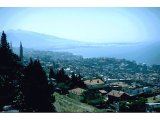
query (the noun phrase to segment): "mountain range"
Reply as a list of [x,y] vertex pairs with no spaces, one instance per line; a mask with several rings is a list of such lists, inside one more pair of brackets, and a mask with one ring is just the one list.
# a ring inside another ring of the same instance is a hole
[[14,47],[18,47],[21,41],[23,45],[26,48],[31,48],[43,50],[56,49],[67,48],[83,45],[83,43],[82,42],[78,42],[76,41],[63,38],[61,38],[54,36],[44,34],[30,31],[22,30],[10,30],[6,31],[8,41],[12,42],[12,46]]

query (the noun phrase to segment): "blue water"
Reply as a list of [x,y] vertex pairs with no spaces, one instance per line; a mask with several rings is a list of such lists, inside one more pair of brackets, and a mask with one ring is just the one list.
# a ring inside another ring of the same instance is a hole
[[142,45],[138,45],[135,44],[131,45],[112,45],[97,47],[80,47],[72,49],[62,49],[57,51],[61,51],[69,52],[73,53],[75,55],[80,55],[84,57],[85,58],[102,57],[113,57],[119,59],[123,59],[133,60],[137,62],[138,63],[156,64],[160,64],[159,56],[158,58],[156,54],[156,53],[149,50],[148,51],[148,46]]

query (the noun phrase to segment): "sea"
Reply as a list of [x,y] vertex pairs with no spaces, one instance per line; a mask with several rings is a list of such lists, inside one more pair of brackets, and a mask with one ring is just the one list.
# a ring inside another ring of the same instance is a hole
[[84,57],[85,58],[89,58],[106,57],[120,59],[126,59],[132,61],[136,61],[138,63],[145,63],[149,65],[156,64],[160,64],[159,55],[159,53],[154,52],[156,51],[151,51],[147,46],[143,46],[132,44],[130,45],[113,45],[103,46],[81,47],[74,48],[68,49],[60,49],[56,51],[58,51],[69,52],[74,54],[75,55],[80,55]]

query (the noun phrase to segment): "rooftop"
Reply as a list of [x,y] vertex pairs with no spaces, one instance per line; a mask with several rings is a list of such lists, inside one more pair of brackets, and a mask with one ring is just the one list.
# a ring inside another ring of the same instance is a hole
[[86,80],[83,82],[87,85],[93,85],[104,84],[104,82],[100,79],[95,79],[91,80]]
[[116,97],[120,97],[124,94],[126,94],[126,93],[122,91],[113,90],[109,92],[108,95]]
[[115,83],[111,83],[110,85],[122,87],[130,87],[130,85],[129,85],[124,82],[113,82]]
[[85,91],[87,90],[80,88],[76,88],[74,89],[69,90],[69,93],[74,93],[72,94],[80,95]]
[[104,90],[99,90],[99,92],[103,94],[108,93]]

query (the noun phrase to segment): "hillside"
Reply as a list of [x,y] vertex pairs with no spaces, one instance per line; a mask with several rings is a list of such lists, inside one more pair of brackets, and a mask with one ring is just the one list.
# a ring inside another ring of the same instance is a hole
[[65,95],[61,95],[57,93],[54,93],[55,99],[56,100],[54,104],[55,107],[57,112],[105,112],[104,110],[100,110],[92,106],[88,105],[84,103],[82,103],[78,101],[77,101],[74,99],[70,98]]

